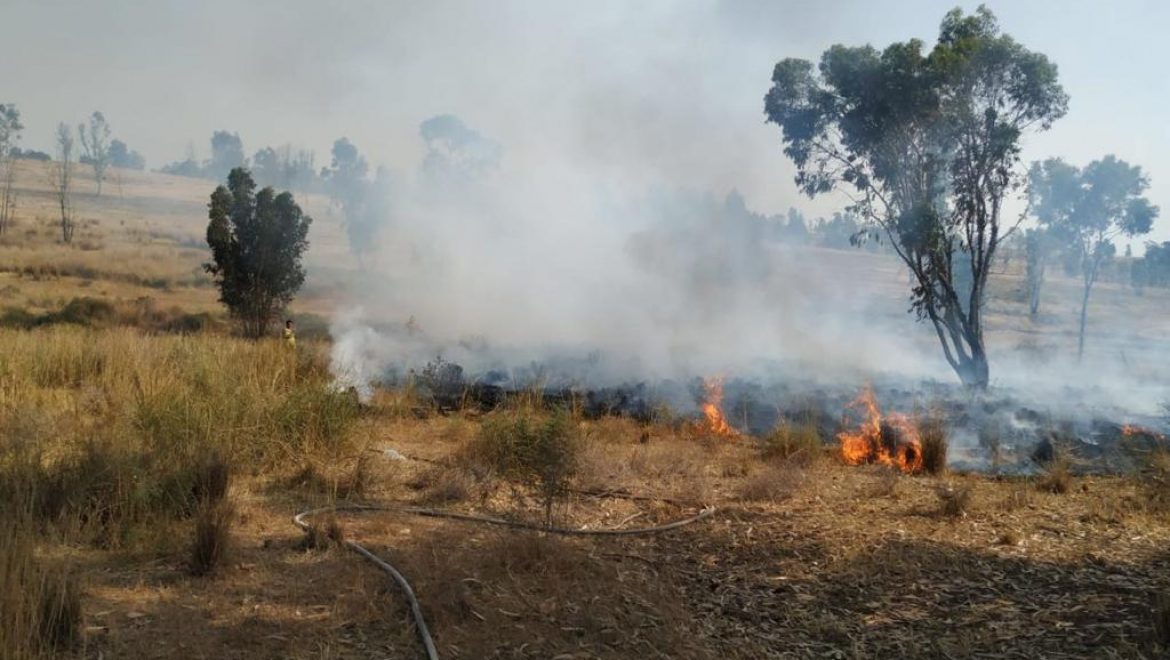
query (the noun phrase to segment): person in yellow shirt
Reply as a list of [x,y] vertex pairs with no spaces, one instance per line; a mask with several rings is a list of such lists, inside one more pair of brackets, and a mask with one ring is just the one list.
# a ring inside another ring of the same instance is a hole
[[284,341],[289,348],[295,348],[296,342],[292,319],[287,319],[283,333],[283,337]]

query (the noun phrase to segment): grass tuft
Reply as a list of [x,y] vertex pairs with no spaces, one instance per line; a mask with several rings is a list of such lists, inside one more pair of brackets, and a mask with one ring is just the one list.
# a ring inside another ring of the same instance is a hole
[[935,475],[945,474],[947,465],[948,436],[946,427],[942,420],[935,417],[931,417],[919,423],[919,432],[923,463],[923,471],[928,474]]
[[791,498],[798,490],[804,481],[804,473],[792,466],[774,466],[753,474],[745,479],[740,486],[737,494],[740,501],[759,502],[778,502]]
[[230,551],[231,529],[235,519],[235,511],[230,501],[225,500],[217,502],[200,505],[195,518],[194,536],[191,549],[190,569],[193,575],[202,576],[212,574],[222,565]]
[[954,518],[965,517],[971,504],[973,489],[970,483],[952,483],[941,484],[935,491],[939,501],[939,512],[942,516]]
[[1072,476],[1070,471],[1071,463],[1067,458],[1059,456],[1046,465],[1044,472],[1036,483],[1038,490],[1055,494],[1065,494],[1071,489],[1072,481]]

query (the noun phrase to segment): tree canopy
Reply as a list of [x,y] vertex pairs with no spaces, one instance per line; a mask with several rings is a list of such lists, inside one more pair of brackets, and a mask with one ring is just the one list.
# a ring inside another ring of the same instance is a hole
[[301,258],[308,245],[307,235],[312,219],[303,213],[290,192],[277,193],[269,186],[255,193],[256,186],[249,171],[243,168],[235,168],[229,174],[226,186],[218,186],[210,196],[207,241],[212,253],[212,262],[205,264],[205,269],[214,276],[221,300],[243,325],[245,333],[253,338],[262,336],[273,318],[289,304],[306,278]]
[[1160,210],[1142,195],[1150,183],[1140,166],[1131,165],[1111,154],[1089,164],[1082,170],[1055,158],[1033,164],[1029,174],[1029,197],[1038,222],[1066,249],[1069,260],[1079,271],[1083,284],[1078,353],[1083,355],[1088,303],[1092,288],[1099,277],[1101,266],[1116,254],[1114,239],[1123,235],[1131,237],[1148,233]]
[[797,166],[796,185],[811,197],[838,189],[852,198],[848,209],[869,223],[867,236],[884,236],[915,277],[910,297],[913,311],[933,324],[947,360],[964,383],[984,387],[990,379],[981,321],[985,287],[996,249],[1013,226],[1001,218],[1002,200],[1021,185],[1020,138],[1028,131],[1046,129],[1067,110],[1067,97],[1057,80],[1057,68],[1044,55],[1030,51],[1002,32],[993,13],[982,6],[970,16],[954,9],[942,19],[937,44],[928,52],[920,40],[895,43],[885,48],[833,46],[823,53],[818,67],[803,59],[785,59],[776,64],[765,102],[766,117],[781,128],[785,152]]

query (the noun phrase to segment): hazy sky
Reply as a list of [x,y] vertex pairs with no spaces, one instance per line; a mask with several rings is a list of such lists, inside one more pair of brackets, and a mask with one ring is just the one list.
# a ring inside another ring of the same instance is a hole
[[[764,124],[762,101],[774,62],[786,56],[815,58],[832,43],[883,45],[916,36],[932,44],[939,21],[954,0],[781,2],[746,1],[672,2],[304,2],[291,0],[248,2],[3,0],[0,40],[6,47],[0,71],[0,102],[18,103],[27,125],[23,145],[49,151],[56,121],[79,122],[95,108],[104,111],[117,136],[145,155],[151,169],[183,157],[189,143],[205,158],[209,134],[216,129],[239,131],[249,154],[263,146],[289,142],[313,148],[324,165],[332,139],[346,134],[374,161],[410,173],[423,152],[417,124],[435,114],[452,113],[505,146],[504,168],[542,167],[570,161],[603,181],[691,186],[721,192],[737,186],[754,208],[774,213],[795,204],[823,213],[835,207],[829,200],[812,203],[797,197],[776,127]],[[1029,140],[1027,159],[1058,155],[1078,165],[1110,152],[1146,168],[1153,180],[1152,199],[1170,215],[1170,128],[1162,111],[1170,97],[1164,62],[1170,61],[1170,6],[1162,2],[990,2],[1006,32],[1055,60],[1071,100],[1069,114],[1048,133]],[[1170,218],[1162,218],[1153,237],[1170,240]]]

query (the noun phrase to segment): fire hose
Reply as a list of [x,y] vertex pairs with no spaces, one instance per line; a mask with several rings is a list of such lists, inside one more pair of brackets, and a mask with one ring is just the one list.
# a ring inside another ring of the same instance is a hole
[[[394,512],[427,517],[448,519],[563,535],[580,536],[632,536],[664,532],[697,522],[710,516],[716,509],[712,506],[707,506],[692,516],[656,526],[635,528],[616,528],[588,529],[552,527],[491,517],[409,506],[399,506],[349,504],[322,507],[306,510],[294,516],[293,521],[296,526],[308,533],[313,527],[306,519],[318,514],[344,512]],[[430,633],[414,590],[404,575],[391,564],[356,542],[346,539],[343,544],[390,575],[402,590],[409,605],[419,639],[423,645],[429,660],[439,660],[438,652]],[[632,499],[650,499],[616,493],[604,493],[600,496],[625,497]]]

